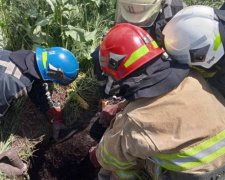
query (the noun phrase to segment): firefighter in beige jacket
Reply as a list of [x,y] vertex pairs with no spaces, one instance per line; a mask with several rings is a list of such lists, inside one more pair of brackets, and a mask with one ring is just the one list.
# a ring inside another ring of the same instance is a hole
[[[204,180],[213,178],[224,179],[225,147],[225,110],[222,96],[216,90],[212,89],[198,72],[193,70],[189,71],[188,66],[177,64],[170,60],[164,58],[163,52],[146,32],[140,28],[129,24],[124,23],[114,26],[100,45],[100,64],[102,69],[109,78],[107,86],[116,82],[120,90],[120,94],[126,99],[123,109],[115,118],[97,146],[93,151],[97,161],[105,171],[100,170],[99,180],[108,179],[137,179],[139,172],[145,168],[153,177],[153,179]],[[91,157],[92,163],[94,158],[92,152]],[[108,173],[100,174],[107,171]]]

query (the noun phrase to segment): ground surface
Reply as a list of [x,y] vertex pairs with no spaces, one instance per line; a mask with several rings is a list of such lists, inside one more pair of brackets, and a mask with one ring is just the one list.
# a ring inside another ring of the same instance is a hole
[[[91,126],[96,118],[93,118],[98,110],[98,97],[88,98],[87,102],[90,106],[88,110],[80,109],[78,116],[76,113],[76,117],[75,123],[71,126],[76,132],[68,139],[64,141],[60,142],[56,142],[47,136],[42,142],[38,144],[36,148],[38,149],[32,158],[29,173],[31,180],[70,180],[74,179],[79,180],[93,180],[97,175],[98,169],[94,168],[89,159],[88,154],[89,149],[98,143],[90,137],[89,132]],[[53,99],[59,103],[63,104],[68,95],[66,88],[60,87],[57,92],[53,91]],[[71,118],[71,114],[73,114],[73,109],[68,109],[70,106],[70,102],[67,102],[64,106],[67,116],[64,118]]]
[[87,124],[80,125],[77,132],[70,138],[62,142],[56,143],[52,143],[49,147],[47,144],[43,145],[44,144],[40,145],[40,150],[36,153],[37,157],[32,160],[34,160],[30,170],[30,175],[31,179],[36,180],[70,180],[74,179],[79,180],[93,180],[97,175],[98,169],[94,168],[89,159],[88,154],[89,149],[98,143],[92,139],[89,135],[89,130],[94,120],[92,118],[91,123]]
[[[75,115],[71,105],[73,102],[69,102],[64,103],[66,98],[69,96],[66,88],[60,86],[57,91],[53,91],[53,99],[64,107],[64,119],[69,118],[69,123],[73,117],[74,125],[66,126],[70,128],[69,132],[75,129],[75,133],[69,138],[61,142],[55,142],[51,137],[51,124],[29,100],[25,103],[27,104],[20,116],[20,123],[18,133],[19,137],[26,137],[29,139],[37,139],[39,140],[34,142],[39,142],[34,149],[34,153],[29,163],[30,167],[28,173],[31,180],[94,180],[99,169],[94,168],[89,159],[88,154],[89,149],[98,143],[90,137],[89,132],[90,128],[96,118],[93,118],[99,109],[98,102],[98,97],[88,98],[87,102],[90,106],[88,110],[80,108],[79,113]],[[21,141],[17,140],[19,142],[14,143],[14,147],[18,149],[20,146]]]

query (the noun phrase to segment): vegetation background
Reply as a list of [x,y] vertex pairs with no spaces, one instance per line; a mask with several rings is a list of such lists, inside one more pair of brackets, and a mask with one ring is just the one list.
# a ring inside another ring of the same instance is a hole
[[[70,111],[70,115],[64,113],[65,119],[67,124],[71,124],[75,121],[77,113],[81,108],[87,108],[85,100],[94,96],[98,98],[97,82],[93,74],[92,65],[92,61],[90,54],[97,47],[101,40],[103,31],[107,30],[113,26],[116,3],[116,0],[35,0],[0,0],[0,48],[13,51],[21,49],[26,49],[35,50],[38,46],[46,47],[59,46],[64,47],[72,51],[79,61],[81,72],[78,79],[66,89],[69,95],[62,104],[66,112]],[[28,161],[34,151],[34,146],[44,138],[40,134],[49,135],[50,124],[46,121],[44,116],[40,115],[36,115],[36,119],[44,119],[39,122],[41,132],[29,137],[21,137],[17,135],[20,128],[26,124],[19,122],[24,115],[24,111],[28,112],[31,105],[26,97],[17,100],[12,106],[4,117],[0,119],[0,153],[5,151],[11,148],[15,148],[24,161]],[[218,8],[225,2],[222,0],[184,0],[188,5],[201,4]],[[61,94],[62,87],[54,85],[53,90]],[[72,99],[75,101],[68,106],[65,106],[66,102]],[[5,179],[4,175],[0,173],[0,179]],[[30,120],[34,119],[31,114]]]

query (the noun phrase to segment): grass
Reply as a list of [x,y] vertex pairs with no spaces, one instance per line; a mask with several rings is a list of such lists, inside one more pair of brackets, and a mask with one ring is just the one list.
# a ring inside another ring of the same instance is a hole
[[[35,50],[38,46],[46,47],[55,46],[62,46],[72,51],[78,59],[81,67],[81,72],[78,79],[71,84],[67,90],[74,95],[69,97],[61,104],[64,109],[64,118],[67,125],[74,124],[79,117],[80,113],[88,113],[86,108],[92,107],[92,103],[97,101],[99,98],[97,86],[97,82],[93,74],[92,65],[90,54],[97,46],[101,40],[103,31],[108,29],[112,26],[115,12],[115,0],[39,0],[35,1],[29,0],[0,0],[0,47],[11,50],[26,49],[31,49]],[[33,107],[26,96],[14,102],[3,118],[0,118],[0,151],[3,152],[11,148],[16,149],[20,156],[25,162],[29,163],[29,159],[35,151],[34,146],[45,137],[51,135],[51,125],[41,113]],[[186,0],[187,5],[199,4],[204,5],[208,5],[219,8],[225,1],[220,0],[215,1],[203,0]],[[54,92],[63,93],[58,85],[54,85]],[[1,172],[0,179],[7,179]],[[30,121],[27,122],[22,119],[29,119],[26,117],[30,117]]]

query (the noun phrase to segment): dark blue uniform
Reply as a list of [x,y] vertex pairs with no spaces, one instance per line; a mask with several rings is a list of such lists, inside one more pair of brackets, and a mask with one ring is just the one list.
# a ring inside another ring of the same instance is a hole
[[58,104],[53,101],[48,90],[48,85],[42,81],[41,76],[39,73],[37,65],[35,59],[35,54],[33,51],[23,50],[13,52],[5,50],[0,50],[0,109],[0,117],[4,115],[13,100],[18,98],[26,94],[30,97],[32,102],[34,102],[37,107],[44,113],[49,109],[53,107],[58,107]]

